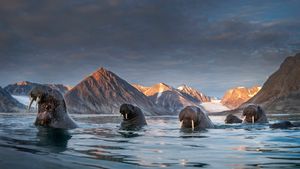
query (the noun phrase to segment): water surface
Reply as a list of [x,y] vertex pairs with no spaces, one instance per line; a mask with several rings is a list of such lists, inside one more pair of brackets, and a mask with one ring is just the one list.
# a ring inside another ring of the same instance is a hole
[[[300,133],[299,128],[283,129],[272,130],[266,125],[224,125],[222,116],[212,116],[211,119],[217,125],[217,129],[212,129],[202,132],[181,132],[179,129],[179,124],[176,117],[148,117],[147,120],[149,125],[142,130],[130,132],[126,131],[121,131],[118,129],[121,118],[114,116],[78,115],[74,117],[81,128],[69,131],[40,128],[36,128],[33,124],[35,118],[35,114],[8,114],[2,113],[0,116],[0,169],[35,168],[113,168],[127,169],[136,168],[233,168],[300,168]],[[281,119],[298,120],[299,116],[275,115],[270,118],[272,123],[276,120]]]

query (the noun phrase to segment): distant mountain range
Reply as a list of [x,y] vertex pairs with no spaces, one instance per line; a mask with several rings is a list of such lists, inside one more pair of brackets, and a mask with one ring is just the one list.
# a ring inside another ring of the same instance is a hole
[[256,95],[256,93],[262,88],[258,86],[255,86],[250,88],[242,87],[238,87],[228,90],[223,97],[221,101],[221,103],[231,109],[234,109],[238,107],[242,104],[249,100],[251,98]]
[[[139,84],[130,84],[125,80],[113,73],[103,68],[100,68],[85,78],[73,88],[58,84],[41,84],[25,81],[7,85],[4,89],[0,88],[0,111],[8,112],[20,110],[26,107],[11,96],[28,96],[29,91],[35,86],[46,85],[58,90],[63,94],[65,93],[65,98],[69,113],[114,114],[118,114],[120,105],[124,103],[129,103],[140,107],[146,115],[177,115],[180,110],[186,106],[192,106],[190,105],[201,106],[206,102],[205,106],[214,106],[220,104],[211,97],[207,96],[199,91],[186,85],[175,88],[164,83],[159,83],[149,87],[146,87]],[[287,57],[278,70],[269,77],[262,87],[255,86],[251,88],[239,87],[228,90],[222,99],[221,103],[234,110],[229,112],[234,112],[242,110],[247,104],[260,104],[269,113],[285,113],[300,112],[300,54],[296,54],[295,56]],[[223,109],[221,105],[219,109]]]
[[169,113],[166,114],[172,115],[176,115],[186,106],[196,106],[203,102],[208,102],[210,101],[210,97],[206,96],[197,90],[186,85],[181,86],[176,89],[164,83],[159,83],[150,87],[146,87],[141,85],[134,84],[134,88],[135,87],[140,91],[150,98],[151,101],[158,107],[160,107],[164,109]]
[[28,96],[29,93],[32,89],[33,88],[37,86],[48,86],[52,88],[57,90],[63,94],[64,94],[71,89],[71,87],[60,84],[43,84],[35,83],[27,81],[22,81],[14,84],[10,84],[3,88],[7,91],[12,95],[16,95],[20,96],[21,95]]

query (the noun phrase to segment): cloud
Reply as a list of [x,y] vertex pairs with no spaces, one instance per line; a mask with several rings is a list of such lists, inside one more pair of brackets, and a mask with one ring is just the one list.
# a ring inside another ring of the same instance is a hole
[[210,94],[220,96],[228,88],[238,85],[251,85],[262,84],[268,75],[275,71],[285,57],[300,50],[300,33],[299,10],[294,7],[299,6],[299,1],[290,1],[286,3],[281,1],[227,1],[169,0],[132,0],[124,1],[112,0],[96,1],[92,0],[82,1],[63,1],[55,0],[51,1],[39,0],[20,1],[4,0],[0,2],[0,76],[6,78],[1,81],[1,86],[20,80],[29,80],[47,83],[64,83],[74,85],[87,75],[102,65],[129,81],[149,85],[163,81],[175,86],[186,83]]

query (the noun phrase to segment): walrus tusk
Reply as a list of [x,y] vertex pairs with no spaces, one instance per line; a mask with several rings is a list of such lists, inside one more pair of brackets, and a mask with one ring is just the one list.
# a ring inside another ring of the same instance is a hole
[[36,109],[38,109],[38,104],[40,100],[40,97],[37,97],[36,102]]
[[242,120],[242,122],[245,122],[246,116],[244,116]]
[[191,121],[192,125],[192,130],[194,130],[194,120]]
[[30,103],[28,107],[28,111],[29,111],[34,100],[31,96],[30,99]]
[[128,119],[127,112],[125,115],[125,119]]
[[180,128],[182,128],[183,122],[184,121],[180,121]]
[[252,124],[254,124],[254,116],[252,116]]

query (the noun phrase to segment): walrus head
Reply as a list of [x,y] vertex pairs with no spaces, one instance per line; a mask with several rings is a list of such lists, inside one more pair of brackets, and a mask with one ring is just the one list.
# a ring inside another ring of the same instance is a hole
[[121,129],[128,130],[137,130],[146,125],[147,125],[147,123],[144,115],[141,109],[136,106],[134,106],[130,104],[122,104],[120,107],[120,113],[123,117],[123,120],[121,124]]
[[208,116],[203,112],[201,110],[199,107],[191,106],[187,106],[180,112],[179,116],[179,120],[181,123],[181,128],[191,128],[192,130],[197,129],[202,129],[214,127]]
[[243,117],[243,123],[250,123],[263,122],[267,122],[266,116],[264,112],[260,106],[258,105],[248,105],[243,111],[242,115]]
[[49,126],[52,127],[52,125],[50,124],[57,123],[58,119],[62,119],[65,114],[67,114],[66,110],[66,106],[63,97],[58,91],[47,86],[39,86],[34,88],[30,91],[29,95],[31,99],[28,109],[30,109],[33,102],[34,101],[38,102],[37,103],[37,107],[38,111],[37,117],[35,123],[35,125],[45,126]]
[[232,114],[230,114],[226,116],[225,123],[227,124],[238,123],[242,123],[242,120],[240,119],[236,116]]

